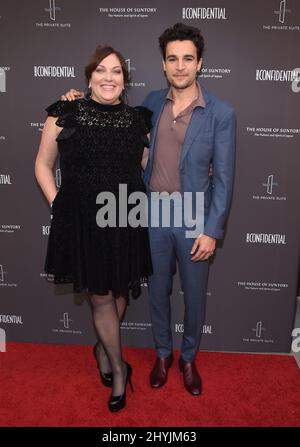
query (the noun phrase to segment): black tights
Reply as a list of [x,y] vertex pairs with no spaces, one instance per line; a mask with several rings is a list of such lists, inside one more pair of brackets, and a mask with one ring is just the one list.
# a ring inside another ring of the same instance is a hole
[[123,318],[126,306],[126,298],[122,297],[115,298],[110,294],[108,295],[91,295],[90,299],[91,301],[93,319],[95,327],[99,340],[96,349],[96,354],[100,368],[103,373],[112,372],[113,376],[113,382],[112,395],[117,396],[123,394],[125,384],[124,379],[126,372],[126,367],[122,359],[120,329],[120,322]]

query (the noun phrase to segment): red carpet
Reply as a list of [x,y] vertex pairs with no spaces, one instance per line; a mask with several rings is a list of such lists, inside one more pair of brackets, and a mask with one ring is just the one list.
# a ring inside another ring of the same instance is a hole
[[152,390],[148,383],[148,375],[155,355],[152,349],[124,348],[124,356],[133,366],[133,376],[134,394],[127,388],[127,407],[119,413],[111,414],[106,407],[110,389],[104,387],[100,382],[90,346],[68,345],[47,345],[7,343],[7,353],[0,353],[1,366],[0,370],[1,396],[0,427],[10,427],[23,426],[94,426],[127,427],[131,426],[154,427],[176,426],[189,427],[201,426],[214,427],[230,426],[243,427],[300,426],[300,371],[292,356],[203,352],[198,353],[197,364],[203,380],[204,388],[202,397],[191,397],[182,387],[182,378],[177,366],[178,353],[170,371],[168,384],[161,389]]

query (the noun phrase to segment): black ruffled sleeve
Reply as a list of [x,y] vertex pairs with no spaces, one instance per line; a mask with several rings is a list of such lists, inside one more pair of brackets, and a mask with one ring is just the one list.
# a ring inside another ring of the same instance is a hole
[[147,108],[142,106],[138,106],[133,108],[138,112],[141,131],[142,139],[146,147],[149,147],[149,140],[147,136],[147,135],[153,127],[152,122],[152,114],[154,113]]
[[57,101],[46,108],[46,112],[48,113],[48,116],[57,117],[56,123],[59,127],[70,128],[74,127],[76,124],[74,116],[76,109],[76,101]]
[[66,101],[56,101],[56,102],[52,104],[45,109],[48,114],[48,116],[57,117],[59,117],[62,113],[62,112],[65,107]]

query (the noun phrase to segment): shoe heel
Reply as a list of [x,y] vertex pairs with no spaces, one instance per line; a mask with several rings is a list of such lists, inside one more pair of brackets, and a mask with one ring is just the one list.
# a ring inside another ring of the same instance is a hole
[[125,362],[127,366],[127,373],[125,386],[125,388],[128,381],[129,384],[132,392],[134,392],[134,389],[131,378],[133,371],[131,365],[129,363]]
[[118,396],[112,396],[111,394],[108,404],[109,409],[111,412],[115,412],[120,410],[124,408],[126,405],[126,393],[127,383],[129,383],[132,393],[134,390],[131,379],[132,373],[132,369],[131,365],[126,362],[125,363],[127,367],[127,372],[125,380],[125,385],[124,392],[122,395]]
[[93,354],[94,356],[96,361],[96,365],[99,370],[99,364],[97,359],[96,350],[97,343],[96,343],[93,348]]
[[130,377],[129,376],[128,381],[132,392],[134,392],[134,388]]

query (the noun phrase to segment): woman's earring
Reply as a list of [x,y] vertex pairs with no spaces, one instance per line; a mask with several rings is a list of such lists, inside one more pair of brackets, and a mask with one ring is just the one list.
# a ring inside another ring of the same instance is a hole
[[86,96],[87,98],[91,98],[92,94],[91,88],[91,84],[89,83],[88,87],[88,91]]

